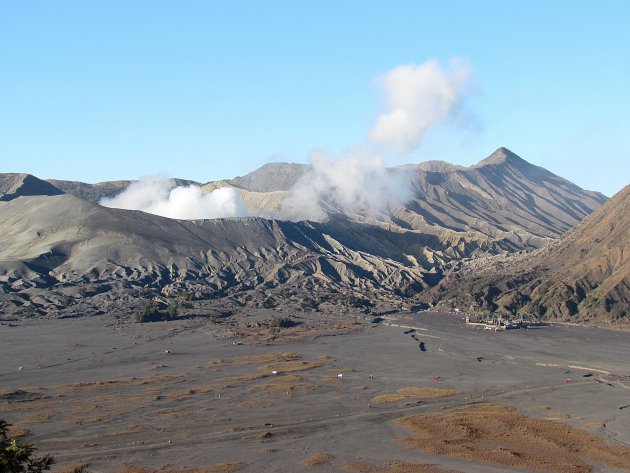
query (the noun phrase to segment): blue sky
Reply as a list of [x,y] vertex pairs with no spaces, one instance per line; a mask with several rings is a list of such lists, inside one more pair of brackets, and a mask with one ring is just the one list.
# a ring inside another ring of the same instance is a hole
[[306,162],[312,149],[323,148],[337,155],[365,140],[382,108],[383,94],[376,79],[400,64],[420,64],[432,58],[445,65],[454,57],[462,58],[470,67],[473,86],[455,118],[430,128],[419,148],[408,156],[387,155],[391,165],[435,159],[466,165],[474,164],[501,146],[582,186],[611,195],[630,182],[630,1],[372,1],[114,1],[0,1],[0,172],[30,172],[40,177],[79,180],[89,182],[130,178],[160,173],[204,182],[242,175],[269,161]]

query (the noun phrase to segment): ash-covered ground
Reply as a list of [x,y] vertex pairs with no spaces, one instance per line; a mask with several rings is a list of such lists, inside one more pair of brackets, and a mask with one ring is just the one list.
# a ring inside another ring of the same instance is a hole
[[373,317],[360,314],[338,316],[304,312],[291,317],[298,324],[290,328],[272,327],[274,317],[287,315],[268,310],[253,310],[225,319],[203,318],[140,324],[104,316],[73,319],[4,321],[0,327],[3,362],[0,368],[0,417],[10,421],[17,433],[57,459],[57,470],[84,464],[93,472],[177,470],[188,467],[203,471],[453,471],[470,472],[555,471],[626,471],[630,466],[630,332],[562,326],[494,333],[465,326],[462,314],[431,313],[387,315],[376,324]]

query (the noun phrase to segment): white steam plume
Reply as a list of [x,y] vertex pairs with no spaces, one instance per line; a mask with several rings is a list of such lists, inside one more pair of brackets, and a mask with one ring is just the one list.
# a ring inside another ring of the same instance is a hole
[[376,145],[383,145],[401,154],[407,154],[419,146],[426,130],[431,126],[446,118],[456,110],[467,84],[469,74],[467,66],[460,60],[452,60],[449,70],[443,70],[435,59],[422,64],[398,66],[380,78],[386,95],[387,110],[379,116],[369,136],[372,143],[334,159],[328,154],[322,152],[312,153],[310,170],[297,182],[290,195],[283,203],[282,208],[285,217],[291,219],[326,220],[327,210],[351,212],[367,211],[378,216],[390,213],[398,206],[410,200],[413,194],[408,174],[401,170],[386,168],[384,159],[372,149]]
[[235,189],[227,187],[217,189],[209,193],[203,192],[200,187],[195,185],[175,187],[174,181],[166,179],[146,178],[132,184],[115,197],[101,199],[100,204],[108,207],[138,210],[166,217],[180,219],[203,219],[242,216],[247,215],[239,196]]
[[[408,154],[419,146],[425,133],[429,127],[447,118],[457,110],[467,86],[469,75],[468,67],[462,61],[452,60],[449,68],[443,69],[435,59],[424,63],[399,66],[384,74],[379,81],[385,93],[385,108],[369,134],[369,141],[335,159],[329,154],[320,151],[312,153],[310,170],[299,180],[281,206],[282,218],[320,220],[326,219],[328,211],[363,213],[379,216],[389,213],[412,197],[413,193],[407,174],[403,171],[386,168],[384,159],[374,149],[381,147],[391,149],[402,155]],[[194,219],[242,216],[247,214],[239,195],[234,188],[221,188],[206,194],[197,186],[178,187],[170,180],[146,179],[133,184],[115,198],[101,200],[104,206],[139,210],[172,218]]]
[[368,151],[362,150],[348,153],[335,160],[327,153],[320,151],[313,153],[310,158],[311,164],[309,171],[298,180],[290,195],[282,204],[282,211],[286,218],[297,220],[303,219],[320,221],[325,220],[327,215],[325,208],[350,212],[368,211],[379,216],[391,212],[394,208],[410,199],[413,194],[406,174],[385,167],[384,159]]
[[436,60],[430,60],[418,65],[414,64],[399,66],[383,75],[380,81],[386,96],[386,110],[378,118],[374,127],[370,133],[370,139],[374,142],[391,148],[401,155],[406,155],[416,149],[420,144],[424,134],[430,126],[448,117],[457,107],[461,100],[469,79],[469,68],[462,60],[452,59],[449,69],[442,69]]

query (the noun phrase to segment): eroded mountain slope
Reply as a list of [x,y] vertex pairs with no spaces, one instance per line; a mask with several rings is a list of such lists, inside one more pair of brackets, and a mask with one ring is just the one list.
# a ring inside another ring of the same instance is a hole
[[549,318],[593,322],[627,322],[630,316],[630,186],[627,186],[609,201],[560,239],[541,249],[528,253],[508,257],[504,256],[472,261],[450,274],[431,295],[434,301],[439,300],[480,311],[506,312],[518,314],[534,314]]
[[351,293],[361,297],[402,297],[416,293],[437,282],[443,264],[451,260],[516,250],[510,243],[453,232],[446,238],[413,231],[399,232],[338,218],[324,224],[309,222],[293,222],[252,218],[181,221],[155,216],[141,212],[106,208],[69,195],[56,196],[22,197],[0,204],[0,285],[5,312],[41,313],[72,312],[75,305],[91,307],[90,311],[119,310],[121,305],[135,304],[146,298],[171,296],[179,291],[186,291],[198,299],[216,299],[250,291],[279,293],[287,288],[311,292],[320,290],[333,294]]
[[530,164],[505,148],[501,148],[477,165],[467,168],[444,166],[437,167],[419,166],[412,174],[412,181],[415,191],[414,198],[395,215],[401,221],[416,229],[422,229],[428,226],[435,226],[458,230],[475,230],[490,236],[534,241],[540,238],[557,237],[573,227],[607,200],[602,194],[584,190],[572,183],[540,167]]

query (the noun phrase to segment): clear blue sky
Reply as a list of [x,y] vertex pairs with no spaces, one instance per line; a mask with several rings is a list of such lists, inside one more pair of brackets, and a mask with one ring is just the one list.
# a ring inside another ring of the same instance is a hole
[[226,1],[84,1],[32,1],[0,0],[0,172],[29,172],[38,176],[94,182],[159,173],[203,181],[242,175],[269,161],[305,162],[312,148],[325,148],[336,154],[365,139],[379,112],[383,96],[374,79],[397,65],[423,62],[433,57],[445,65],[453,57],[461,57],[469,63],[477,92],[467,99],[457,124],[440,125],[429,132],[422,147],[409,157],[392,157],[391,164],[439,159],[468,166],[503,145],[525,158],[585,187],[612,195],[630,180],[630,1],[469,1]]

